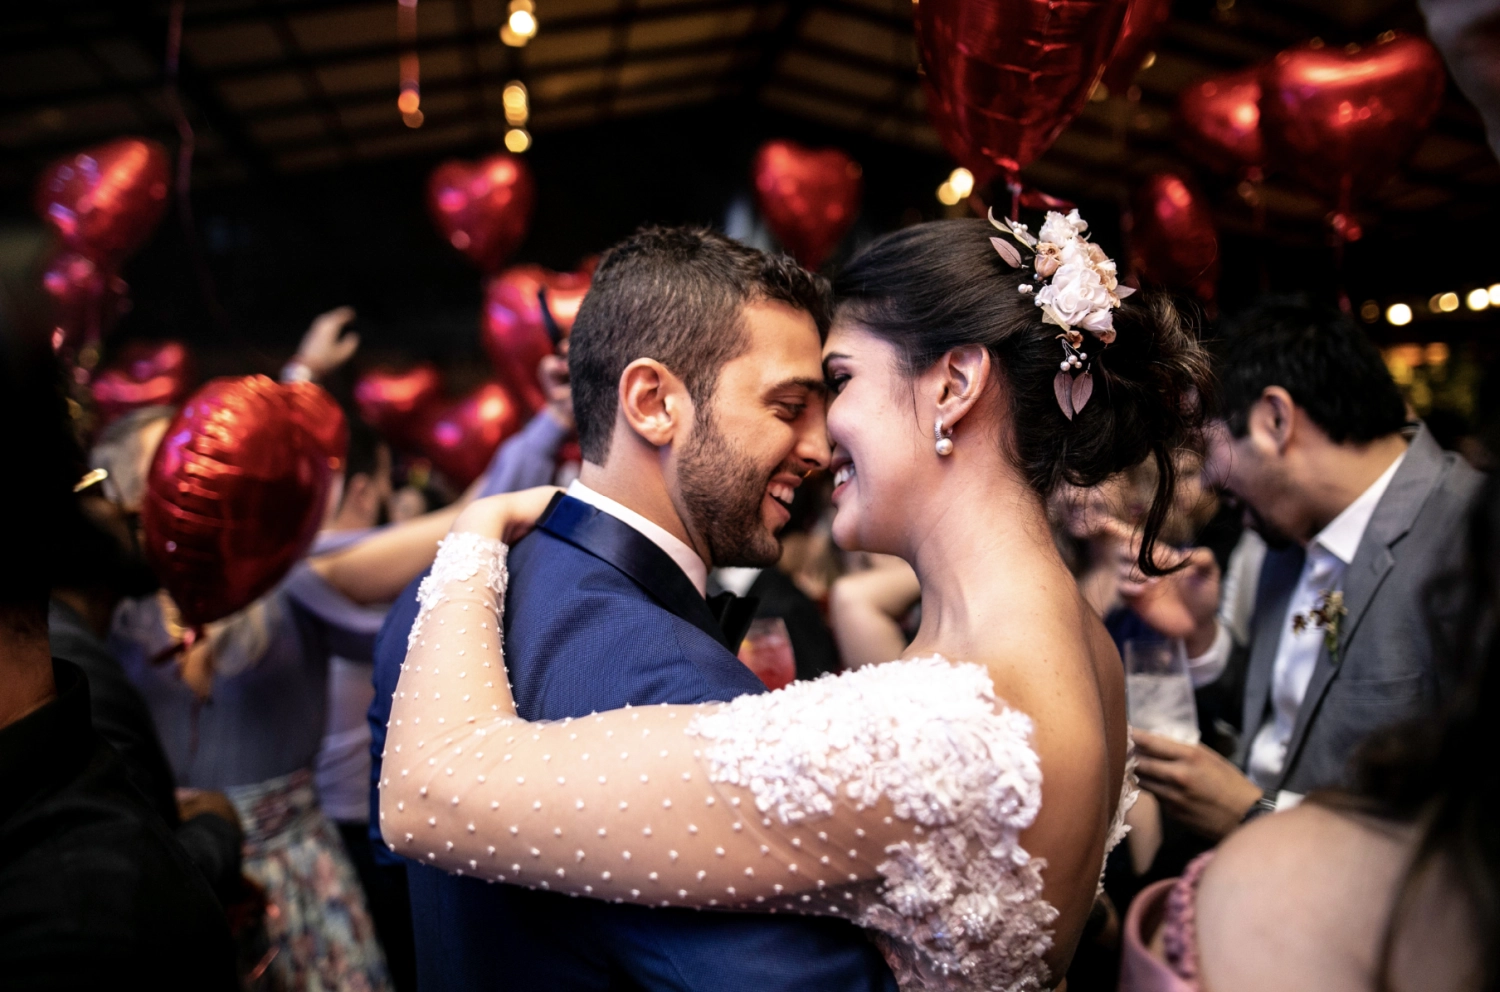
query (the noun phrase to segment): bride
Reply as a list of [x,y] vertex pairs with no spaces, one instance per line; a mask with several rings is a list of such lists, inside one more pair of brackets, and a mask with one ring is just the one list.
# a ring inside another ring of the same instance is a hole
[[1161,477],[1142,543],[1142,567],[1153,570],[1152,542],[1174,489],[1172,450],[1190,441],[1200,419],[1206,360],[1168,303],[1131,301],[1076,212],[1050,215],[1034,237],[1023,225],[969,220],[921,224],[881,238],[850,263],[835,286],[840,303],[824,352],[838,544],[905,558],[922,580],[922,627],[903,659],[722,704],[630,708],[557,723],[528,723],[517,718],[501,650],[507,547],[536,521],[552,492],[539,489],[475,502],[455,522],[424,585],[392,712],[380,795],[382,835],[396,852],[456,873],[598,899],[657,905],[842,915],[870,931],[904,988],[1051,989],[1065,971],[1097,893],[1102,865],[1132,798],[1121,662],[1102,624],[1082,599],[1051,538],[1043,501],[1061,483],[1086,487],[1151,456]]

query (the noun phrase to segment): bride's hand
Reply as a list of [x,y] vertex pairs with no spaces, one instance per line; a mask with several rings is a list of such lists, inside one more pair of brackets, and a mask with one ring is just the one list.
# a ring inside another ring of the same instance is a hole
[[466,532],[500,540],[509,545],[513,545],[533,529],[554,497],[563,490],[550,486],[543,486],[475,500],[464,509],[452,526],[451,531],[455,533]]

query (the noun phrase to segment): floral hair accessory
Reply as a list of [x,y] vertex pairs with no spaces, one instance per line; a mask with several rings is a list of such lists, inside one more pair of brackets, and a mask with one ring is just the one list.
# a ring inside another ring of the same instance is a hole
[[1031,265],[1037,277],[1035,284],[1024,282],[1018,287],[1021,294],[1033,296],[1035,305],[1042,309],[1044,322],[1059,326],[1064,355],[1053,388],[1060,409],[1069,420],[1084,408],[1092,393],[1091,359],[1084,349],[1083,331],[1088,331],[1105,347],[1115,340],[1112,313],[1135,289],[1118,284],[1116,263],[1086,237],[1088,225],[1075,208],[1065,215],[1055,211],[1048,212],[1036,237],[1031,234],[1027,225],[989,215],[991,225],[1014,238],[1015,244],[997,236],[989,239],[997,252],[1013,269],[1024,267],[1023,250],[1031,256]]

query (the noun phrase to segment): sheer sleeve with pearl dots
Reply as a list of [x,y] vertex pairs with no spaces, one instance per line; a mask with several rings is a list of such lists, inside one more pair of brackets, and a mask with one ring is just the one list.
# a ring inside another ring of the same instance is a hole
[[504,544],[457,532],[445,540],[419,595],[421,605],[393,704],[380,790],[382,835],[396,852],[455,873],[594,898],[651,905],[829,914],[847,917],[875,933],[904,988],[981,987],[1023,990],[1045,988],[1054,909],[1041,898],[1043,861],[1029,857],[1018,841],[1041,807],[1041,775],[1029,718],[999,702],[984,668],[933,658],[889,663],[722,704],[628,708],[560,722],[534,723],[518,719],[505,674],[499,634],[506,578]]

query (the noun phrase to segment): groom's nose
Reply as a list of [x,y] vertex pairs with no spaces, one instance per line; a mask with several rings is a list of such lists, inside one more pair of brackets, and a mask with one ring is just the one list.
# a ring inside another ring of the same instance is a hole
[[821,408],[809,411],[801,420],[793,455],[795,459],[802,463],[804,471],[824,470],[828,467],[831,457],[831,444],[827,431],[826,418]]

